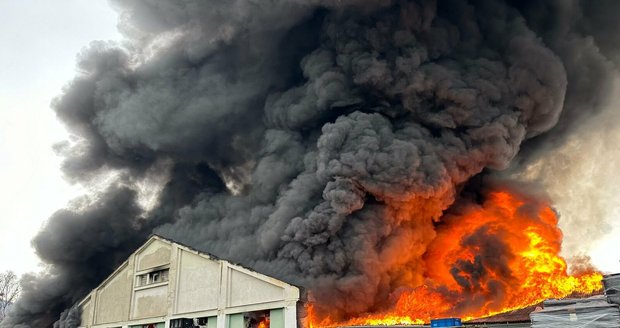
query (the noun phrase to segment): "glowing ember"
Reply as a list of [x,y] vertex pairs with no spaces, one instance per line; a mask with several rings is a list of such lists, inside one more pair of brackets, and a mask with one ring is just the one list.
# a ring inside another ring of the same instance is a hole
[[310,327],[318,327],[340,325],[373,325],[418,324],[429,322],[431,318],[458,316],[467,319],[487,316],[529,306],[548,298],[561,298],[573,293],[592,293],[601,289],[601,274],[594,272],[583,272],[572,276],[568,274],[566,261],[559,256],[562,234],[557,226],[558,218],[551,208],[537,200],[503,191],[497,191],[488,194],[483,205],[470,205],[458,213],[444,216],[437,228],[437,235],[424,254],[425,282],[417,286],[403,286],[392,294],[394,301],[389,311],[363,315],[344,322],[334,322],[329,317],[317,318],[311,304],[308,309],[308,323]]

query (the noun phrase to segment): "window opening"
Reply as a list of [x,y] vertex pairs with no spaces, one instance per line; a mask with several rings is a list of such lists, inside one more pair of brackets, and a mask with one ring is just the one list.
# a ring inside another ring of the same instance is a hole
[[139,287],[157,283],[164,282],[168,281],[169,274],[169,269],[165,268],[167,269],[158,270],[139,275],[137,277],[137,286]]

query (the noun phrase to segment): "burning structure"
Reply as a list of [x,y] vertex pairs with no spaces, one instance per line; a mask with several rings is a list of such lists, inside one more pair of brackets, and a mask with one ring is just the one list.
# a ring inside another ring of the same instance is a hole
[[578,291],[600,288],[600,275],[587,267],[571,275],[560,253],[562,236],[551,200],[535,185],[525,185],[500,172],[518,172],[543,151],[558,146],[575,127],[602,110],[613,86],[618,44],[618,1],[359,0],[111,1],[121,14],[120,27],[127,39],[123,45],[95,42],[79,58],[80,73],[52,105],[75,138],[56,147],[66,159],[63,168],[69,180],[99,187],[98,191],[55,213],[33,243],[41,259],[50,265],[44,274],[25,278],[23,295],[1,327],[48,327],[63,313],[55,327],[74,327],[80,318],[68,307],[82,299],[154,232],[307,288],[311,326],[345,323],[400,323],[426,321],[435,316],[478,317]]
[[92,291],[78,305],[81,316],[81,327],[155,327],[186,328],[203,327],[214,328],[221,327],[240,328],[297,327],[299,299],[301,294],[299,288],[240,266],[157,236],[153,236],[134,253],[109,277],[99,286]]

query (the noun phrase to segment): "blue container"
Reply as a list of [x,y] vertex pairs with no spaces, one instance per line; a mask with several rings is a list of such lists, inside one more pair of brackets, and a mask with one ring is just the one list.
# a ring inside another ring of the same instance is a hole
[[458,327],[462,326],[462,323],[460,318],[443,318],[439,319],[432,319],[431,322],[431,327]]

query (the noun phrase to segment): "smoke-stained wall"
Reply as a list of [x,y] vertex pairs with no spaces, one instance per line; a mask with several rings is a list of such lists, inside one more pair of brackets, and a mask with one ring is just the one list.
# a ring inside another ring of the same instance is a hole
[[[78,139],[56,146],[65,159],[63,170],[69,179],[88,185],[114,173],[108,188],[55,213],[32,243],[42,259],[50,265],[47,273],[25,278],[23,295],[1,327],[45,327],[105,277],[153,232],[310,288],[318,313],[328,310],[343,318],[378,309],[390,302],[390,294],[403,285],[417,285],[424,279],[423,254],[435,235],[435,226],[471,178],[485,172],[507,169],[523,147],[519,163],[526,165],[537,149],[561,144],[565,134],[603,105],[611,85],[616,56],[615,21],[607,18],[618,13],[615,2],[543,1],[373,1],[369,0],[189,1],[111,1],[120,13],[119,27],[127,38],[123,45],[94,42],[79,56],[79,74],[53,103],[54,111]],[[147,208],[139,203],[141,189],[162,188],[156,202]],[[62,327],[73,318],[69,310],[56,325]]]

